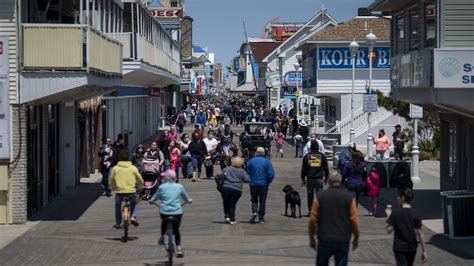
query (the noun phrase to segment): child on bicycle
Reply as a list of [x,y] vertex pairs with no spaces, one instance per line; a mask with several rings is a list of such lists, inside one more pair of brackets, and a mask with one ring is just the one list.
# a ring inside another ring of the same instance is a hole
[[[162,220],[161,229],[161,236],[159,242],[160,246],[164,244],[164,237],[166,230],[166,219],[171,216],[177,220],[173,225],[173,233],[175,237],[178,258],[182,258],[184,256],[181,248],[181,237],[179,229],[183,213],[182,206],[180,199],[181,198],[187,203],[191,203],[192,201],[182,185],[176,182],[176,172],[172,170],[168,170],[160,174],[163,180],[163,184],[159,186],[157,191],[150,200],[148,204],[156,204],[160,209],[160,216]],[[154,203],[159,200],[161,200],[161,205]]]
[[109,183],[110,189],[116,192],[115,201],[115,223],[114,228],[119,229],[121,228],[122,219],[121,210],[121,206],[123,198],[127,197],[130,199],[131,215],[131,224],[138,227],[138,223],[136,217],[136,196],[137,192],[142,190],[144,182],[137,168],[132,164],[129,152],[126,150],[122,150],[119,154],[118,158],[119,160],[118,164],[112,168]]

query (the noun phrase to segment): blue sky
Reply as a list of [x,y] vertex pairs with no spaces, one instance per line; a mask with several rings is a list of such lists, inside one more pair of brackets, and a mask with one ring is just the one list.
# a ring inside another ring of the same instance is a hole
[[186,0],[186,15],[194,17],[193,34],[193,43],[197,44],[203,47],[208,47],[210,52],[215,52],[216,63],[222,63],[226,66],[229,65],[231,58],[235,56],[241,44],[244,40],[244,34],[242,22],[245,21],[249,37],[259,37],[262,29],[269,20],[276,17],[280,17],[280,22],[306,22],[317,12],[321,10],[322,4],[328,11],[328,12],[341,22],[345,21],[356,16],[358,7],[368,6],[374,0],[331,0],[327,1],[313,0]]

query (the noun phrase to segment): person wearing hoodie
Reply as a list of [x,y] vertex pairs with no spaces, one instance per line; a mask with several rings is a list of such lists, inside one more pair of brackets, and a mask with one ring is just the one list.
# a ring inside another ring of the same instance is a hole
[[132,157],[132,164],[139,169],[141,168],[142,162],[144,158],[145,153],[144,146],[141,144],[139,144],[135,152]]
[[138,226],[136,210],[136,198],[137,192],[142,190],[144,182],[137,168],[131,163],[129,153],[127,150],[123,150],[118,157],[118,162],[116,166],[112,168],[109,181],[109,188],[116,193],[115,198],[115,223],[114,228],[119,229],[121,228],[122,218],[121,211],[121,207],[124,197],[128,197],[130,199],[131,211],[131,225]]
[[112,146],[112,160],[111,167],[113,167],[118,163],[119,159],[119,155],[122,151],[127,149],[125,146],[125,140],[124,135],[120,133],[117,137],[117,141],[114,142]]

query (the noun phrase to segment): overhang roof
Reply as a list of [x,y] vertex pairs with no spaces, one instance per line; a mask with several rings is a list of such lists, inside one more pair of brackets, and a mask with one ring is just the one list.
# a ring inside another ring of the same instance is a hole
[[261,63],[264,58],[278,47],[282,42],[250,42],[249,44],[252,50],[252,52],[255,58],[257,63]]
[[406,6],[408,6],[420,2],[417,0],[376,0],[367,8],[371,11],[386,11],[391,12],[399,10]]

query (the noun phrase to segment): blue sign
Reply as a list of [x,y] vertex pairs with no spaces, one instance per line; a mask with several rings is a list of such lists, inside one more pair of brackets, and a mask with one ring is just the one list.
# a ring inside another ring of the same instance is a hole
[[296,87],[297,85],[300,87],[302,86],[303,74],[302,72],[290,71],[285,74],[284,79],[285,84],[290,87]]
[[[319,64],[319,69],[352,69],[352,63],[350,49],[347,47],[320,47],[319,50],[318,62]],[[375,57],[373,63],[373,68],[387,69],[390,68],[390,47],[374,47],[374,53]],[[361,47],[358,51],[355,60],[355,68],[369,68],[369,51],[368,47]]]
[[290,87],[284,87],[283,90],[283,98],[286,99],[296,99],[296,90],[297,92],[296,88]]

